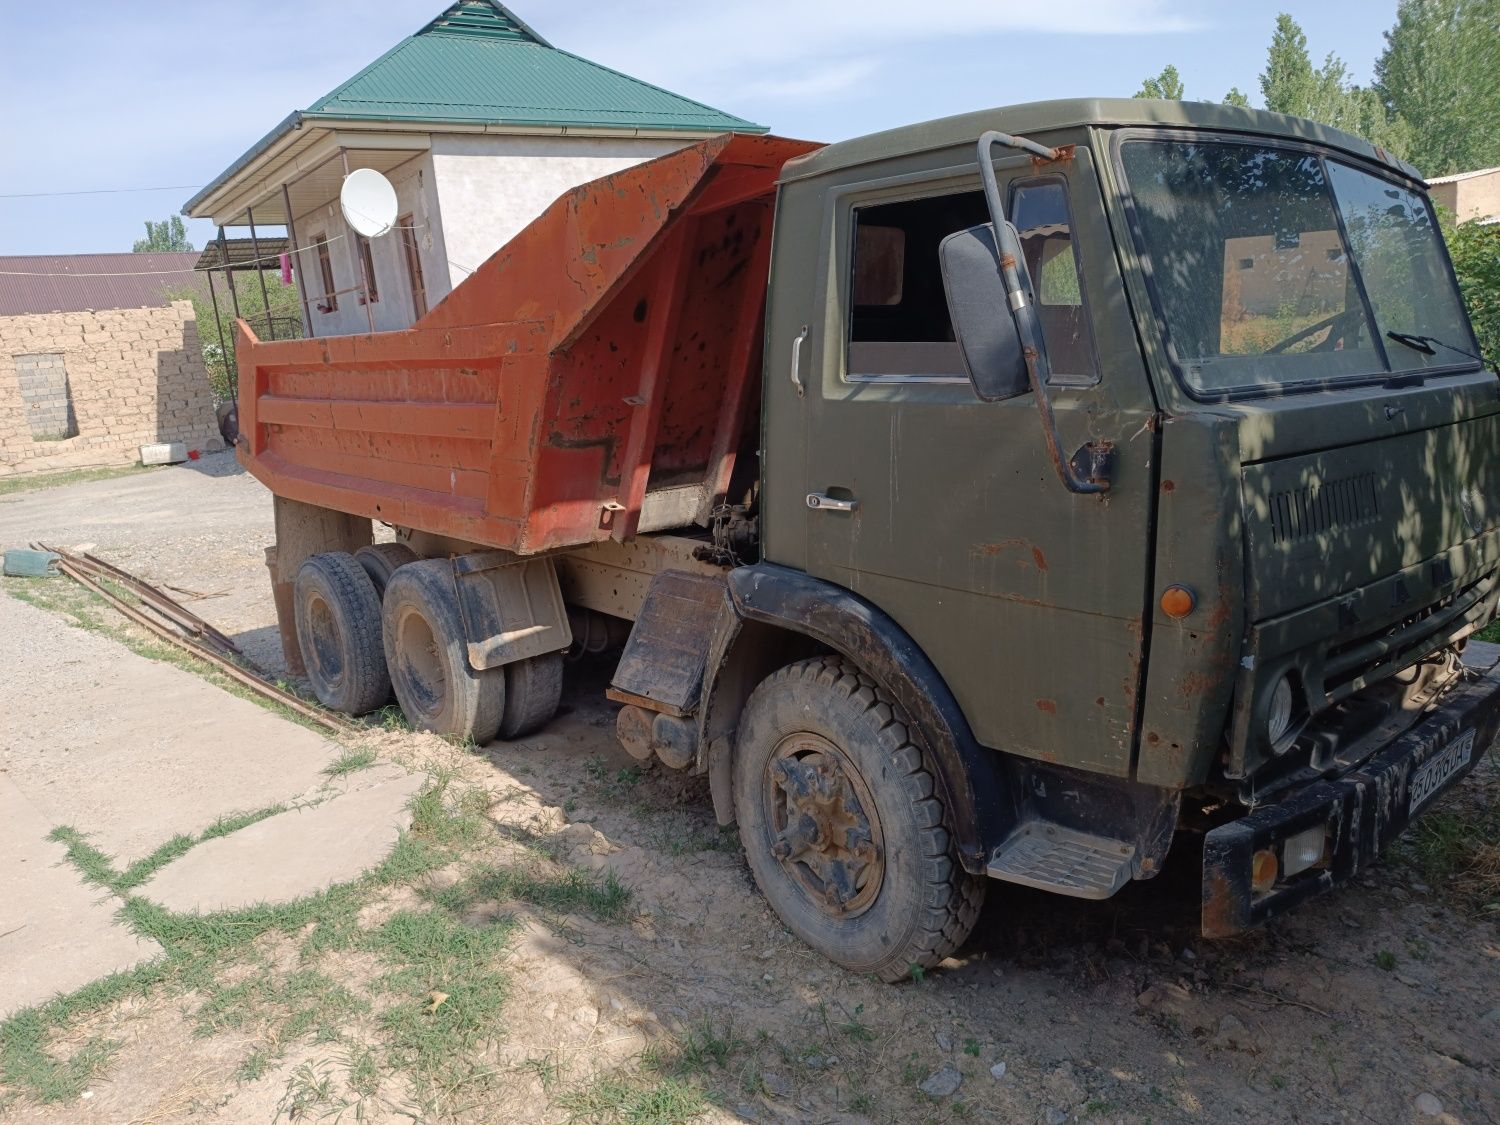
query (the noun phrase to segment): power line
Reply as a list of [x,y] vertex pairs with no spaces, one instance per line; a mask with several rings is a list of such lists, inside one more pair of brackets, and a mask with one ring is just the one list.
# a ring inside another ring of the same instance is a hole
[[97,189],[24,193],[8,193],[0,194],[0,199],[13,199],[70,196],[108,194],[136,193],[189,190],[194,190],[200,185],[167,185],[169,186],[114,189]]

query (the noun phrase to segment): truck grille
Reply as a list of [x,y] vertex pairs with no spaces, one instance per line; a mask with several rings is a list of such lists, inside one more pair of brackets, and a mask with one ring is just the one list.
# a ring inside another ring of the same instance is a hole
[[1446,644],[1457,635],[1468,635],[1464,627],[1476,617],[1476,610],[1493,590],[1496,575],[1492,572],[1401,620],[1372,633],[1330,647],[1325,653],[1323,689],[1328,700],[1334,702],[1383,679]]
[[1373,472],[1276,492],[1270,495],[1270,517],[1274,543],[1279,545],[1300,542],[1331,530],[1349,528],[1372,522],[1379,517],[1377,478]]

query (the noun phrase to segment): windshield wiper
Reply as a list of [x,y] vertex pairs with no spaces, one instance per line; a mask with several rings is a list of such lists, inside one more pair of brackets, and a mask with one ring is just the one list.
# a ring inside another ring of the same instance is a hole
[[1388,330],[1385,334],[1386,338],[1402,344],[1425,355],[1436,355],[1433,344],[1475,360],[1483,365],[1484,361],[1481,356],[1435,337]]

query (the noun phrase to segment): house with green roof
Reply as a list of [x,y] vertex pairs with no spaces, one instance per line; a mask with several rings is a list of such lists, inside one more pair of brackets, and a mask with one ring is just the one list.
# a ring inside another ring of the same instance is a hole
[[[317,336],[405,328],[569,188],[724,131],[764,132],[766,128],[602,66],[552,45],[498,0],[456,0],[434,19],[308,108],[293,112],[184,205],[184,215],[210,219],[220,227],[286,227],[304,298],[304,333]],[[343,178],[356,167],[384,172],[396,188],[400,217],[396,230],[368,241],[346,228],[337,200]]]

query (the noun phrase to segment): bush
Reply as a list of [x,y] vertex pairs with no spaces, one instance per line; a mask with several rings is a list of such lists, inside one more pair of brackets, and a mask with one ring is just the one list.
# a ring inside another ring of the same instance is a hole
[[1485,226],[1475,222],[1447,225],[1446,236],[1454,265],[1482,353],[1488,366],[1494,367],[1500,360],[1500,223]]

